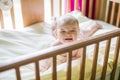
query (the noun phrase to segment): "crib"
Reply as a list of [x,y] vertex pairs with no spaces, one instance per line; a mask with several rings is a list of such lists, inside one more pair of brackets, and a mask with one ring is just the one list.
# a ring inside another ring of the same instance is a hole
[[[116,28],[113,30],[104,34],[99,35],[90,37],[83,41],[79,41],[68,44],[58,46],[53,48],[49,48],[35,52],[32,53],[28,55],[25,55],[11,59],[3,61],[5,62],[0,62],[0,74],[1,74],[5,75],[3,73],[12,69],[13,70],[14,70],[15,75],[14,75],[16,80],[22,80],[21,72],[20,68],[23,66],[25,66],[31,63],[33,63],[34,69],[34,73],[35,77],[34,77],[26,79],[24,80],[107,80],[106,77],[108,74],[108,80],[119,80],[120,78],[120,55],[119,57],[120,49],[120,31],[119,27],[120,23],[120,0],[106,0],[107,3],[106,8],[105,18],[104,19],[106,23],[109,23],[114,25],[118,28]],[[28,27],[29,29],[29,26],[38,22],[44,22],[45,17],[43,5],[44,4],[44,0],[36,0],[37,4],[32,0],[21,0],[21,3],[23,19],[22,26],[24,26],[26,28]],[[51,11],[50,15],[53,16],[57,16],[56,14],[60,13],[59,14],[59,16],[67,13],[70,12],[70,4],[69,0],[68,0],[67,5],[67,9],[63,14],[62,1],[64,0],[50,0],[51,7],[50,11]],[[49,71],[44,74],[39,71],[39,65],[42,65],[38,62],[41,60],[45,59],[47,58],[52,58],[52,66],[49,70]],[[65,53],[66,52],[68,52],[67,62],[60,66],[66,67],[63,71],[62,68],[59,72],[58,67],[56,60],[58,55]],[[81,58],[76,61],[72,61],[72,51],[79,48],[83,48],[83,53]],[[103,42],[104,46],[104,56],[102,56],[103,58],[102,65],[100,65],[98,64],[99,50],[101,50],[100,42]],[[103,8],[96,5],[95,19],[101,19],[102,21]],[[93,45],[92,58],[92,60],[88,59],[87,56],[87,46],[90,46],[88,45]],[[13,29],[17,29],[19,26],[16,21],[16,17],[14,16],[14,19],[13,16],[12,17]],[[91,18],[92,14],[92,9],[91,9],[93,2],[93,0],[89,0],[89,5],[90,7],[89,12],[89,16],[87,17]],[[81,12],[84,16],[85,14],[86,8],[86,1],[88,0],[84,0],[82,4],[83,4],[82,10]],[[53,5],[54,3],[55,5],[55,1],[59,1],[59,9],[58,13],[55,13],[55,9],[56,10]],[[6,29],[5,26],[2,16],[0,16],[1,24],[1,29]],[[86,78],[86,74],[85,70],[89,67],[91,67],[90,70],[89,78]],[[78,10],[78,0],[75,0],[75,10]],[[97,66],[101,67],[100,68],[99,70],[100,70],[99,76],[98,78],[97,72],[98,68]],[[16,15],[13,11],[13,7],[10,14],[15,15]],[[114,48],[111,55],[110,53],[111,51],[111,46],[113,48],[114,46],[115,50]],[[105,0],[101,0],[101,4],[103,4]],[[76,66],[77,64],[77,67],[71,66],[75,63]],[[99,3],[98,0],[96,2],[97,5]],[[99,7],[101,11],[100,14],[99,12]],[[113,58],[109,59],[110,55]],[[38,7],[41,10],[37,10]],[[7,80],[9,79],[4,79],[3,77],[3,80]],[[24,6],[27,4],[28,7]],[[11,76],[12,73],[8,74]],[[58,76],[59,74],[63,76]],[[112,10],[109,9],[112,7]],[[0,13],[1,14],[2,14],[2,10]],[[32,3],[31,5],[31,1],[33,1]],[[88,66],[88,63],[89,64],[91,65]],[[46,77],[46,75],[48,75],[47,78]],[[44,77],[45,75],[45,78],[42,77]],[[15,0],[11,0],[13,1]],[[110,63],[109,61],[110,59]],[[87,60],[87,64],[86,63]]]

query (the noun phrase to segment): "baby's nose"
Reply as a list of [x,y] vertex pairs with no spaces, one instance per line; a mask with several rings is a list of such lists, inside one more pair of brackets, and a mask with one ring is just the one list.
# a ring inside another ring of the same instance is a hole
[[72,34],[70,32],[66,32],[66,35],[69,36]]

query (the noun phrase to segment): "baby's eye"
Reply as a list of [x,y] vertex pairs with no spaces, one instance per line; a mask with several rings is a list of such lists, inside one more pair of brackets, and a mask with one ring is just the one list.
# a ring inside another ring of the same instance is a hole
[[60,31],[61,33],[65,33],[65,31]]
[[70,32],[76,32],[76,30],[70,30]]

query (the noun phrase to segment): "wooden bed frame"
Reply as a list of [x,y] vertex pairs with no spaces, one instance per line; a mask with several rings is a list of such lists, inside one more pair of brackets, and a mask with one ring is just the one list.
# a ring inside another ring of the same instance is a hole
[[[98,54],[99,47],[99,43],[102,41],[107,40],[105,52],[103,67],[102,72],[101,80],[105,80],[107,65],[109,53],[110,46],[111,40],[111,38],[116,37],[117,37],[117,42],[114,55],[113,65],[113,69],[111,75],[111,80],[114,80],[117,64],[118,58],[120,47],[120,29],[116,29],[108,33],[94,37],[89,38],[83,41],[79,41],[74,43],[72,43],[68,45],[67,44],[65,45],[58,46],[52,50],[48,48],[47,50],[40,51],[36,53],[30,54],[29,56],[18,58],[8,62],[4,62],[5,64],[0,65],[0,72],[3,72],[11,69],[15,69],[16,73],[17,80],[21,80],[20,67],[24,65],[26,65],[30,63],[35,63],[35,70],[36,80],[40,80],[39,63],[40,60],[45,59],[51,57],[53,58],[52,77],[53,80],[57,80],[56,57],[58,55],[65,52],[69,52],[67,60],[67,72],[66,74],[67,80],[71,80],[71,76],[70,78],[72,72],[71,69],[71,64],[72,50],[77,49],[83,47],[84,51],[84,53],[82,55],[80,70],[80,76],[79,80],[84,80],[85,67],[86,55],[86,46],[90,45],[91,44],[95,44],[94,56],[93,57],[92,72],[91,79],[89,80],[95,80],[96,76],[96,70]],[[27,25],[38,21],[43,21],[43,11],[40,11],[40,12],[37,10],[34,8],[37,8],[35,7],[28,7],[30,8],[27,12],[26,9],[25,4],[33,5],[35,6],[34,1],[35,0],[21,0],[22,2],[22,7],[24,7],[23,12],[25,23],[23,24]],[[115,3],[119,4],[117,21],[116,26],[120,23],[120,0],[107,0],[107,10],[106,14],[107,16],[109,5],[109,3],[113,2],[112,15],[112,20],[111,18],[110,23],[112,23],[114,18],[113,18]],[[36,0],[37,3],[37,1],[40,3],[37,4],[43,4],[43,2],[40,2],[38,1],[43,1],[43,0]],[[105,21],[107,21],[108,16],[107,18],[106,16]],[[36,15],[33,16],[34,13],[33,12],[35,12]],[[28,4],[32,2],[34,3],[32,4]],[[120,72],[119,74],[119,80],[120,78]],[[32,22],[28,20],[33,20]],[[28,13],[29,13],[29,15],[25,14]],[[30,15],[32,16],[34,17],[30,17]],[[39,15],[41,17],[38,17]],[[39,5],[38,7],[40,7]],[[32,12],[30,11],[34,11]],[[40,14],[38,13],[42,13]],[[36,16],[37,14],[38,16]],[[26,2],[23,2],[24,1]],[[42,7],[43,9],[43,6]],[[77,10],[77,7],[76,8]],[[42,18],[41,16],[42,15]],[[30,19],[31,18],[33,19]]]
[[[20,8],[22,9],[18,10],[22,12],[21,17],[20,15],[18,15],[16,16],[15,10],[14,5],[15,7],[14,3],[12,9],[10,10],[12,19],[13,27],[15,29],[20,25],[16,25],[18,24],[15,20],[15,18],[19,18],[22,17],[23,21],[21,22],[23,22],[23,26],[25,27],[29,25],[33,24],[37,22],[41,22],[44,21],[45,16],[44,11],[44,0],[34,0],[36,1],[30,0],[19,0],[17,1],[21,3],[18,5],[22,5],[20,6],[16,6],[18,7],[22,7]],[[120,10],[119,10],[120,8],[119,3],[120,1],[118,0],[96,0],[95,3],[96,1],[95,5],[96,3],[95,7],[95,11],[94,16],[95,14],[95,19],[100,20],[105,20],[107,22],[117,26],[118,27],[120,27]],[[55,16],[56,9],[55,11],[54,6],[59,8],[57,9],[59,10],[57,14],[62,15],[62,14],[70,12],[70,0],[66,0],[67,2],[66,11],[62,9],[63,4],[61,3],[65,0],[58,0],[59,5],[55,6],[55,1],[57,0],[50,0],[50,4],[49,4],[50,6],[49,7],[51,12],[50,14],[51,16]],[[93,0],[89,0],[89,6],[88,17],[91,18],[93,13]],[[87,0],[82,0],[82,11],[81,11],[85,16],[86,10],[87,12],[86,5]],[[2,14],[2,10],[0,8],[0,25],[2,29],[6,28],[4,26],[4,22]],[[74,6],[74,10],[78,10],[78,1],[80,0],[75,0]],[[19,4],[16,2],[13,1],[15,0],[12,0],[13,2]],[[113,7],[112,8],[112,9],[109,8]],[[107,4],[107,8],[106,6]],[[105,12],[106,9],[106,13]],[[104,6],[101,6],[102,5]],[[105,16],[106,15],[106,18]]]
[[36,75],[36,80],[40,80],[39,65],[39,60],[40,60],[51,57],[53,58],[53,67],[52,72],[53,70],[52,76],[53,80],[57,80],[56,62],[56,56],[60,54],[65,52],[69,52],[67,62],[67,80],[71,80],[71,76],[70,78],[72,72],[71,71],[71,56],[72,50],[73,50],[83,47],[84,49],[84,53],[82,54],[82,58],[80,70],[80,79],[78,80],[84,80],[85,63],[86,57],[86,46],[90,45],[91,44],[95,44],[95,49],[93,59],[92,71],[91,80],[95,80],[96,68],[98,54],[99,46],[99,42],[104,41],[102,40],[107,40],[105,53],[104,62],[102,73],[101,80],[105,80],[106,71],[108,58],[110,46],[111,37],[112,38],[116,36],[118,36],[117,41],[115,52],[114,59],[113,69],[111,75],[111,80],[114,80],[115,73],[117,65],[117,61],[119,53],[120,45],[119,46],[120,42],[120,29],[116,30],[110,32],[103,35],[101,35],[94,37],[89,38],[81,42],[82,41],[75,42],[77,43],[72,43],[68,45],[62,45],[57,47],[53,49],[49,49],[49,48],[42,51],[41,51],[31,54],[30,55],[19,58],[11,59],[13,60],[9,61],[2,65],[0,65],[0,72],[1,72],[11,69],[15,69],[16,71],[17,80],[21,80],[20,69],[20,67],[26,65],[30,63],[35,63],[36,69],[35,71]]

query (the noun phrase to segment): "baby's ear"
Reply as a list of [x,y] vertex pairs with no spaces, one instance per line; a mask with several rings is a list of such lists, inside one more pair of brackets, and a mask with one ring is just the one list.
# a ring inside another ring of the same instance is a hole
[[57,38],[57,33],[56,29],[54,29],[53,28],[52,33],[55,38]]
[[52,28],[52,33],[55,38],[57,38],[57,33],[56,28],[57,24],[56,20],[57,18],[56,17],[52,17],[52,19],[50,20],[52,20],[51,24]]

